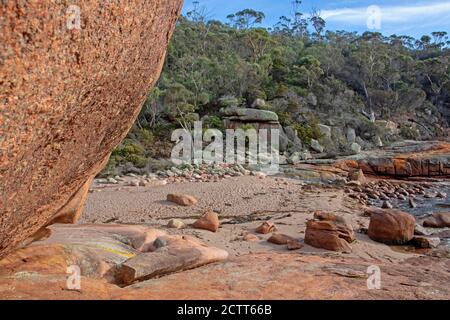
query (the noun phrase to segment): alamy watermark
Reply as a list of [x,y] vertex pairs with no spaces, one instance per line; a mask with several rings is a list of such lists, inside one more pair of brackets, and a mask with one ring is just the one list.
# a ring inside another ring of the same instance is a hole
[[367,288],[370,290],[377,290],[381,289],[381,270],[379,266],[375,265],[372,265],[367,268],[367,273],[369,276],[367,280]]
[[66,26],[68,30],[80,30],[81,28],[81,10],[79,6],[75,5],[69,5],[66,11],[67,20],[66,21]]
[[72,265],[68,267],[66,271],[69,275],[67,279],[66,284],[67,289],[72,290],[81,290],[81,270],[79,266],[76,265]]
[[172,150],[171,155],[172,162],[177,165],[186,164],[199,164],[203,163],[210,164],[237,164],[253,166],[257,166],[259,170],[269,174],[273,174],[278,173],[279,167],[279,129],[272,128],[268,129],[249,129],[245,130],[241,129],[225,129],[225,140],[222,131],[215,129],[211,129],[203,130],[202,121],[195,121],[193,130],[179,129],[173,131],[171,138],[176,144]]

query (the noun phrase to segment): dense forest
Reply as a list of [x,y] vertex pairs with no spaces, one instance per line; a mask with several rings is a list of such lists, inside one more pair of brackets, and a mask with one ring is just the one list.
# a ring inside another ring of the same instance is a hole
[[[281,17],[276,25],[270,28],[261,27],[265,17],[264,13],[248,9],[229,15],[227,23],[206,19],[199,5],[179,20],[169,48],[164,68],[157,86],[151,90],[139,116],[128,136],[113,153],[108,169],[126,163],[138,167],[146,167],[151,158],[169,157],[171,147],[170,132],[176,127],[189,126],[192,121],[201,119],[205,128],[213,127],[223,129],[223,123],[219,112],[220,108],[228,106],[253,107],[277,112],[281,126],[293,128],[306,147],[312,139],[318,139],[330,153],[338,154],[346,150],[345,128],[352,127],[364,148],[372,147],[374,136],[384,144],[401,139],[430,139],[446,136],[450,114],[450,52],[447,32],[440,31],[415,39],[408,36],[392,35],[388,37],[376,32],[357,33],[344,31],[326,31],[326,23],[318,11],[306,15],[301,12],[301,1],[293,1],[293,15]],[[318,128],[319,123],[333,128],[333,138],[327,141]],[[385,126],[376,125],[384,122]]]

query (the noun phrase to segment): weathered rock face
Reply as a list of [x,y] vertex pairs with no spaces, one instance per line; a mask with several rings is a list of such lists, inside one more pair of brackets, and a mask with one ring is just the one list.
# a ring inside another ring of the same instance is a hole
[[5,1],[0,7],[0,129],[0,257],[56,217],[61,221],[73,221],[80,211],[88,182],[101,168],[112,150],[126,134],[136,117],[149,89],[158,78],[164,60],[166,48],[180,11],[182,0],[160,0],[105,3],[93,0],[73,1],[69,4],[64,2],[34,1]]

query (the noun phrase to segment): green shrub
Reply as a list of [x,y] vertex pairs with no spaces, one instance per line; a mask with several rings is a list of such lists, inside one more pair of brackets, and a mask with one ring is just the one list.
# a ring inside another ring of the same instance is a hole
[[217,116],[207,116],[202,119],[203,124],[203,127],[207,129],[215,129],[224,130],[225,128],[225,127],[221,118]]
[[129,162],[133,163],[136,167],[144,167],[147,162],[145,149],[139,144],[129,139],[125,139],[117,148],[113,150],[111,157],[116,164],[121,164],[125,162]]
[[140,141],[145,145],[151,146],[154,142],[155,141],[153,133],[150,130],[146,129],[140,129],[139,132],[139,141]]
[[292,114],[289,112],[277,112],[277,113],[279,120],[280,124],[283,126],[289,126],[293,124],[294,122],[294,120],[292,118]]
[[127,161],[131,162],[134,165],[139,168],[142,168],[146,166],[148,162],[147,158],[146,158],[143,156],[134,154],[130,154],[127,158]]
[[312,139],[320,140],[322,138],[322,134],[318,125],[319,124],[318,120],[315,116],[315,115],[311,113],[305,116],[307,118],[307,122],[303,124],[297,123],[295,123],[292,125],[297,132],[298,137],[302,140],[301,141],[307,144],[310,144]]
[[315,139],[316,137],[313,130],[310,126],[306,125],[298,124],[300,123],[296,123],[292,125],[293,127],[297,132],[297,134],[301,141],[309,145],[311,143],[311,139]]
[[403,125],[400,125],[400,131],[399,133],[401,137],[405,139],[418,140],[420,136],[420,131],[416,128],[412,128],[414,127],[405,124],[401,124]]

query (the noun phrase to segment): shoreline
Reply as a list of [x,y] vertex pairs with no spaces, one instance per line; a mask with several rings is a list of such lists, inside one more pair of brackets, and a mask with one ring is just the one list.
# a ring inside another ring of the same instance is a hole
[[[369,218],[363,214],[365,206],[348,196],[343,186],[310,184],[300,180],[284,177],[239,176],[223,179],[216,182],[186,182],[162,184],[157,179],[149,186],[126,186],[126,180],[117,185],[93,184],[87,200],[82,218],[74,227],[83,229],[86,224],[106,225],[111,227],[131,225],[167,233],[171,237],[194,237],[209,247],[229,252],[226,260],[134,283],[121,288],[113,283],[99,285],[96,277],[83,277],[82,282],[90,288],[80,293],[79,298],[108,299],[244,299],[255,298],[256,292],[264,299],[449,299],[450,291],[446,285],[450,280],[447,270],[450,257],[448,246],[441,245],[434,249],[409,251],[408,246],[394,247],[373,241],[362,231],[368,228]],[[356,239],[351,245],[351,253],[334,252],[312,247],[304,243],[306,223],[317,210],[336,214],[346,219],[352,225]],[[13,292],[9,289],[11,284],[23,287],[36,298],[49,298],[45,293],[36,293],[37,286],[49,287],[50,293],[57,282],[63,283],[66,275],[52,275],[53,279],[35,278],[25,286],[15,270],[13,273],[0,274],[0,297],[11,298],[22,296],[24,290],[17,289]],[[263,221],[272,221],[276,227],[276,233],[285,234],[300,240],[301,249],[289,251],[285,246],[271,243],[267,241],[271,234],[259,234],[254,231]],[[213,210],[218,213],[221,225],[217,232],[195,229],[190,225],[207,210]],[[172,192],[181,192],[195,196],[199,201],[197,205],[190,207],[182,207],[166,201],[166,195]],[[381,290],[371,290],[367,288],[368,268],[373,265],[380,266],[383,280]],[[182,220],[186,226],[181,229],[167,228],[167,222],[174,218]],[[33,266],[27,268],[25,263],[14,262],[13,256],[5,270],[12,264],[33,274]],[[73,293],[66,290],[60,298],[73,298]],[[247,234],[256,235],[257,240],[244,240]],[[300,286],[307,286],[308,290],[299,290]],[[50,259],[59,259],[53,252]],[[32,245],[40,247],[40,240]],[[336,289],[332,292],[327,291],[331,287]]]

